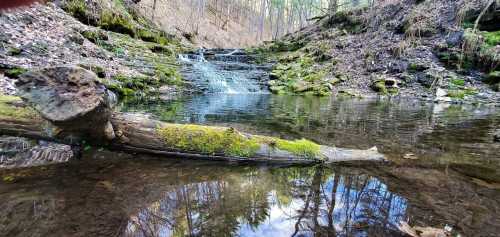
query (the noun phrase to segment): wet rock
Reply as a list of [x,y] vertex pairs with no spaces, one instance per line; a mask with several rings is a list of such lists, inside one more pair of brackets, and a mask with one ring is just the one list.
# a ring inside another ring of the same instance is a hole
[[113,108],[116,103],[116,96],[103,85],[99,81],[94,73],[79,67],[54,67],[26,73],[22,75],[16,84],[19,90],[19,95],[28,102],[39,112],[41,116],[49,121],[65,132],[81,134],[100,139],[113,139],[114,135],[113,131],[110,127],[109,119]]
[[397,93],[397,92],[400,88],[402,84],[403,83],[399,80],[395,78],[391,77],[378,76],[374,76],[373,81],[371,87],[374,91],[384,94],[391,92]]
[[69,145],[58,144],[44,141],[38,141],[25,138],[4,136],[0,138],[0,168],[12,168],[27,167],[45,165],[67,162],[76,158],[75,154]]
[[453,100],[449,97],[448,96],[448,92],[445,90],[441,88],[437,88],[435,95],[435,100],[433,101],[437,103],[442,102],[450,102]]

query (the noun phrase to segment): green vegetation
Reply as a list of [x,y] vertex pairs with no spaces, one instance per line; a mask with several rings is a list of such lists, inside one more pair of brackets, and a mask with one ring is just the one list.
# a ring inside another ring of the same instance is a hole
[[484,36],[486,44],[492,47],[496,46],[500,44],[500,31],[496,31],[494,32],[482,32],[483,37]]
[[477,92],[475,89],[471,88],[468,88],[464,89],[454,89],[448,90],[448,92],[447,93],[450,98],[460,99],[464,99],[467,95],[473,95],[477,93]]
[[100,41],[104,41],[108,40],[108,36],[105,31],[99,30],[86,30],[81,33],[82,35],[83,36],[90,41],[95,44],[102,42]]
[[23,107],[14,105],[14,103],[18,103],[22,101],[19,97],[11,96],[0,94],[0,118],[28,119],[37,117],[37,114],[34,110],[28,107]]
[[173,85],[182,86],[183,84],[182,78],[180,74],[175,67],[168,67],[164,65],[160,64],[157,64],[156,67],[155,73],[161,84]]
[[312,57],[306,55],[300,56],[292,54],[287,54],[280,58],[280,62],[275,67],[271,74],[272,79],[269,83],[271,92],[279,94],[288,93],[294,93],[301,94],[299,93],[312,94],[322,96],[331,94],[331,91],[329,87],[329,82],[324,80],[328,72],[328,71],[320,67],[316,66]]
[[150,79],[149,77],[141,76],[128,76],[120,74],[113,77],[116,82],[111,82],[105,81],[104,83],[108,89],[118,94],[118,95],[126,97],[135,95],[143,91],[146,91],[149,87]]
[[5,76],[11,78],[17,78],[22,74],[28,71],[29,70],[20,67],[16,67],[14,68],[5,70],[4,73]]
[[64,10],[80,21],[85,23],[89,23],[90,18],[88,16],[87,11],[87,7],[85,1],[86,0],[70,0],[66,2],[66,3],[63,7]]
[[247,157],[253,156],[260,147],[259,143],[254,139],[250,139],[241,134],[233,129],[214,127],[210,127],[195,125],[176,125],[172,124],[159,129],[159,133],[165,140],[166,144],[175,148],[188,151],[199,152],[206,154],[225,154],[234,156]]
[[232,128],[214,127],[186,124],[187,125],[175,124],[169,124],[161,128],[158,128],[158,132],[168,146],[186,151],[199,152],[204,154],[219,155],[227,155],[241,157],[253,157],[262,145],[266,144],[270,147],[286,151],[298,156],[311,159],[318,158],[320,151],[320,146],[310,141],[304,139],[293,141],[289,141],[276,138],[261,136],[248,136],[241,133]]
[[452,82],[451,83],[456,86],[465,86],[465,80],[461,79],[454,79],[450,81]]
[[106,87],[119,95],[126,97],[141,94],[147,94],[155,91],[163,85],[170,85],[183,86],[182,78],[175,66],[169,66],[162,64],[156,64],[155,69],[154,76],[142,76],[138,75],[134,76],[129,76],[121,74],[114,76],[112,81],[106,80],[103,82],[106,86]]
[[379,81],[378,81],[373,84],[373,88],[375,91],[380,93],[381,94],[385,95],[389,93],[389,92],[385,85],[385,81],[381,80]]
[[490,73],[486,75],[486,82],[491,84],[500,83],[500,71],[494,71],[490,72]]
[[12,47],[8,49],[7,55],[12,56],[16,56],[21,54],[22,50],[16,47]]
[[462,46],[462,51],[460,57],[460,66],[464,68],[469,68],[472,66],[476,66],[486,71],[496,70],[500,64],[500,58],[495,49],[496,45],[498,45],[500,37],[500,32],[487,32],[475,31],[472,29],[466,29],[464,33],[464,42]]
[[279,139],[274,139],[276,142],[276,146],[278,149],[288,151],[296,155],[305,157],[313,159],[314,158],[318,156],[320,151],[320,146],[317,144],[305,139],[298,140],[294,141],[290,141]]
[[130,20],[123,16],[109,11],[103,11],[100,18],[99,26],[100,26],[104,29],[115,32],[130,35],[131,37],[135,37],[136,35],[136,31],[134,26]]

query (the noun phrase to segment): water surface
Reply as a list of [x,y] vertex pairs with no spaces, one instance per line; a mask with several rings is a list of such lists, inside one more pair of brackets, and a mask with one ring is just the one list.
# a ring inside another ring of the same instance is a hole
[[[7,236],[277,236],[404,236],[398,227],[402,220],[413,226],[443,228],[447,225],[452,227],[454,236],[497,236],[500,230],[500,186],[498,177],[500,144],[493,142],[492,131],[500,126],[500,109],[492,107],[443,106],[405,99],[382,100],[378,99],[353,99],[283,96],[250,94],[244,95],[229,95],[219,94],[179,98],[168,101],[149,100],[124,102],[121,106],[122,111],[148,114],[155,118],[171,122],[211,124],[230,126],[253,133],[278,136],[291,139],[304,137],[323,144],[362,149],[376,146],[394,162],[383,165],[341,165],[306,167],[234,166],[225,163],[184,161],[141,155],[129,155],[96,150],[86,152],[80,161],[52,166],[0,171],[0,235]],[[411,159],[402,158],[412,153]]]

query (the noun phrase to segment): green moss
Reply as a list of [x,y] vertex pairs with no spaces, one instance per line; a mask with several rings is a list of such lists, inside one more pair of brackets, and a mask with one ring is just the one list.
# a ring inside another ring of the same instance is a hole
[[7,55],[12,56],[16,56],[21,54],[22,50],[16,47],[12,47],[8,49]]
[[137,37],[144,41],[149,42],[156,43],[162,45],[167,45],[171,43],[171,40],[166,37],[160,32],[156,32],[146,29],[141,29],[137,30]]
[[233,129],[229,128],[211,127],[196,125],[182,125],[170,124],[158,129],[159,134],[163,137],[166,144],[175,148],[186,151],[199,152],[205,154],[223,154],[244,157],[251,157],[257,152],[261,145],[256,140],[247,138]]
[[131,21],[124,16],[108,11],[104,11],[101,13],[99,25],[100,26],[104,29],[115,32],[130,35],[131,37],[135,37],[136,35],[136,30],[134,26]]
[[332,94],[329,85],[324,80],[328,73],[327,68],[315,65],[314,59],[308,55],[296,56],[292,54],[292,56],[288,55],[284,55],[271,73],[272,81],[270,85],[270,90],[274,93],[298,93],[296,94],[307,93],[322,96]]
[[89,23],[89,19],[90,19],[87,13],[87,7],[85,1],[86,0],[70,0],[66,2],[66,3],[63,7],[64,10],[74,17],[80,21],[85,23]]
[[37,114],[34,110],[28,107],[24,107],[13,105],[16,103],[20,103],[21,101],[20,97],[10,96],[0,94],[0,117],[4,118],[23,119],[29,119],[34,118],[38,115]]
[[119,74],[113,77],[113,81],[114,80],[118,82],[104,82],[107,88],[117,94],[125,97],[135,95],[143,92],[148,90],[150,86],[156,85],[156,83],[153,83],[150,85],[150,78],[142,76],[128,76]]
[[99,42],[104,41],[108,40],[108,36],[105,32],[98,30],[86,30],[80,33],[87,39],[93,43],[101,43]]
[[463,86],[465,85],[465,81],[462,79],[454,79],[450,81],[452,82],[451,83],[454,85],[459,86]]
[[385,81],[381,80],[376,82],[375,82],[372,87],[375,91],[380,93],[381,94],[385,95],[389,93],[389,92],[386,86],[385,85]]
[[475,89],[471,88],[467,88],[462,90],[458,89],[448,90],[448,92],[447,93],[450,98],[460,99],[464,99],[466,95],[473,95],[477,93],[477,92]]
[[283,150],[288,151],[296,155],[305,157],[310,158],[314,158],[318,156],[320,152],[320,146],[317,144],[305,139],[290,141],[279,139],[275,139],[276,141],[277,148]]
[[4,176],[3,175],[2,180],[7,183],[11,183],[15,181],[15,178],[13,176],[7,175],[8,176]]
[[499,45],[500,41],[500,31],[497,31],[493,32],[482,32],[483,37],[484,35],[485,41],[489,46],[493,47]]
[[168,67],[164,65],[160,64],[157,64],[156,67],[155,73],[158,78],[162,84],[173,85],[182,86],[183,84],[182,78],[180,74],[175,67]]
[[295,51],[303,47],[304,47],[305,44],[303,42],[295,41],[275,41],[269,46],[269,50],[273,52],[288,52]]
[[466,29],[464,32],[464,42],[462,46],[461,61],[465,61],[474,66],[485,71],[491,71],[498,70],[498,66],[500,65],[500,58],[497,52],[496,47],[499,41],[499,32],[487,32],[475,31],[471,29]]
[[261,146],[265,144],[272,148],[276,148],[280,150],[287,151],[297,156],[312,159],[318,158],[320,151],[320,146],[317,144],[305,139],[290,141],[271,137],[259,136],[252,136],[250,137],[240,133],[233,128],[215,127],[195,125],[167,124],[165,127],[158,128],[158,132],[168,146],[185,151],[196,152],[206,154],[210,154],[227,155],[241,157],[250,157],[254,156]]
[[6,77],[13,78],[17,78],[22,74],[28,71],[29,70],[19,67],[14,67],[16,68],[9,69],[3,72]]

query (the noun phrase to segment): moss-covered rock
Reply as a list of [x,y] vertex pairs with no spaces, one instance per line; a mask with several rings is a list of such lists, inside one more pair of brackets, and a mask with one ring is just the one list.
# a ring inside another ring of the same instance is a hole
[[22,53],[22,49],[15,47],[10,47],[7,51],[7,55],[12,56],[16,56],[21,54]]
[[464,33],[464,41],[462,46],[462,50],[460,60],[464,64],[463,67],[468,68],[472,66],[472,65],[486,71],[491,71],[498,70],[500,63],[500,47],[498,47],[499,36],[499,32],[487,32],[475,31],[472,29],[466,29]]
[[119,33],[131,35],[129,36],[134,37],[136,36],[136,29],[133,23],[128,19],[122,15],[109,11],[104,11],[101,15],[99,23],[99,26],[107,30]]
[[34,118],[38,116],[36,112],[36,111],[29,107],[22,105],[22,101],[20,97],[11,96],[0,94],[0,118],[21,119],[30,119]]
[[22,74],[27,72],[28,70],[24,68],[20,67],[13,67],[15,68],[11,68],[4,71],[4,75],[7,77],[12,78],[17,78]]
[[305,93],[322,96],[331,94],[331,86],[333,86],[326,77],[328,73],[328,69],[316,64],[313,58],[307,55],[297,56],[286,55],[279,59],[279,62],[271,73],[271,80],[269,84],[271,92],[279,94],[288,93],[302,94]]
[[184,84],[181,76],[176,67],[168,67],[164,65],[160,64],[157,64],[156,67],[155,73],[161,84],[172,85],[182,86]]
[[105,31],[99,30],[86,30],[81,32],[82,36],[84,37],[88,40],[95,44],[100,42],[103,41],[107,41],[109,37],[108,36]]

